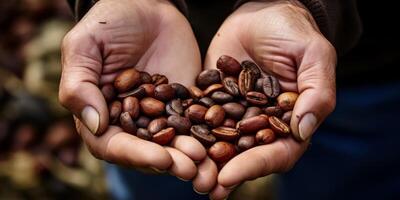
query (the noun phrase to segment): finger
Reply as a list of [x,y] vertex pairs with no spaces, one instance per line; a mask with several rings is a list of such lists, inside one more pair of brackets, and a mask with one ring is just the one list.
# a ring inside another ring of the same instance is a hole
[[233,187],[232,189],[223,187],[222,185],[218,184],[217,184],[215,188],[213,190],[209,195],[210,199],[213,200],[220,200],[227,199],[229,195],[233,190]]
[[169,167],[169,172],[170,174],[175,176],[184,181],[188,181],[194,178],[197,172],[197,169],[193,161],[187,156],[178,150],[175,149],[170,147],[165,147],[165,148],[170,154],[172,158],[173,162],[170,168]]
[[216,164],[208,157],[207,157],[197,166],[198,170],[196,177],[193,180],[193,190],[199,194],[207,194],[215,185],[217,181],[217,178],[218,172]]
[[195,162],[198,162],[202,160],[206,157],[206,151],[202,144],[197,140],[192,137],[183,135],[179,135],[174,138],[170,146],[175,148],[179,150]]
[[326,39],[322,38],[317,40],[313,40],[307,48],[299,66],[297,80],[298,84],[299,96],[294,107],[293,114],[291,121],[291,127],[295,137],[302,141],[308,140],[319,125],[333,110],[335,106],[336,100],[335,70],[336,64],[336,54],[334,49]]

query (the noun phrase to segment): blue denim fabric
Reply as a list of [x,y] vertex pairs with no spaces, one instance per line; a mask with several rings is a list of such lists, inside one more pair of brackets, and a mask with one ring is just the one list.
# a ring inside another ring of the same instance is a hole
[[396,82],[379,85],[367,85],[360,87],[338,90],[337,108],[334,112],[318,130],[312,140],[312,144],[293,170],[283,175],[280,187],[280,198],[286,200],[327,200],[360,199],[364,200],[389,199],[400,199],[400,82]]

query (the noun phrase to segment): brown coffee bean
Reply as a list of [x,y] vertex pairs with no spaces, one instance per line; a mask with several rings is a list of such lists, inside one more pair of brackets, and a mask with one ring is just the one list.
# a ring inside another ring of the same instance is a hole
[[148,130],[143,128],[139,128],[139,130],[138,128],[136,134],[138,138],[142,138],[141,139],[150,141],[152,139],[152,135],[151,132],[150,134]]
[[115,79],[114,83],[114,87],[120,92],[125,92],[138,85],[139,83],[140,85],[140,74],[136,69],[132,68],[128,69],[127,69],[120,73]]
[[152,83],[156,86],[162,84],[168,84],[168,78],[166,76],[158,74],[153,74],[152,77]]
[[260,69],[257,65],[257,64],[251,61],[247,60],[246,60],[241,63],[242,69],[247,70],[249,70],[254,76],[255,80],[256,80],[261,77],[261,73]]
[[142,115],[143,116],[139,116],[139,117],[136,121],[136,126],[140,128],[147,128],[151,120],[149,120],[151,119],[147,117]]
[[166,107],[166,111],[167,115],[182,115],[184,111],[184,109],[182,105],[182,103],[180,99],[175,99],[171,100],[171,101],[167,103]]
[[222,106],[218,105],[213,105],[215,106],[210,107],[207,111],[205,115],[205,120],[206,124],[212,127],[216,127],[221,125],[223,123],[225,116],[225,111]]
[[255,137],[251,135],[244,135],[246,136],[241,136],[238,141],[237,145],[240,151],[245,151],[255,146],[256,142],[255,141]]
[[268,117],[263,116],[259,115],[257,116],[241,120],[238,124],[238,131],[239,129],[240,133],[247,134],[253,134],[262,129],[263,129],[267,128],[269,123],[268,118]]
[[289,125],[291,120],[292,115],[292,111],[288,111],[284,113],[281,119],[287,124]]
[[113,85],[111,84],[107,84],[103,86],[102,85],[101,91],[104,97],[107,102],[111,102],[116,96],[116,92]]
[[222,124],[222,126],[226,127],[235,128],[236,126],[236,121],[232,119],[228,118],[227,119],[226,118]]
[[237,60],[232,57],[226,55],[222,55],[217,61],[217,68],[223,72],[223,73],[228,75],[237,76],[240,72],[242,69],[241,65],[240,64]]
[[175,90],[175,94],[177,98],[184,99],[190,98],[190,93],[188,89],[184,86],[181,84],[177,83],[173,83],[169,85]]
[[280,108],[281,108],[286,111],[291,110],[293,109],[296,101],[298,97],[298,94],[294,92],[287,92],[280,94],[277,98],[277,102]]
[[217,142],[208,149],[208,154],[212,160],[218,163],[224,163],[228,161],[236,155],[236,150],[235,146],[230,143],[221,141],[219,142]]
[[206,107],[196,104],[194,104],[185,110],[185,117],[188,117],[193,123],[197,123],[199,124],[204,123],[204,118],[206,113],[208,109]]
[[119,94],[118,97],[119,98],[125,98],[129,96],[135,97],[139,99],[143,98],[146,94],[146,90],[142,87],[137,87],[139,88],[136,88],[130,91],[123,93]]
[[243,96],[245,96],[247,93],[248,92],[253,90],[254,88],[255,83],[256,79],[255,80],[254,75],[251,71],[243,69],[239,76],[238,84],[240,93]]
[[227,103],[222,106],[224,109],[227,115],[227,117],[229,117],[237,120],[241,119],[244,114],[246,110],[244,106],[238,103],[234,102],[231,102]]
[[218,84],[213,84],[209,86],[203,91],[204,95],[204,96],[208,96],[216,91],[220,91],[225,87],[221,84],[217,83]]
[[265,108],[264,109],[264,113],[269,116],[276,116],[278,117],[282,116],[283,112],[283,111],[280,107],[276,106],[270,106]]
[[197,76],[196,81],[196,85],[200,88],[204,89],[211,85],[216,83],[220,83],[221,79],[220,78],[220,74],[218,70],[214,69],[208,69],[203,71]]
[[211,130],[211,133],[217,138],[226,141],[232,141],[238,138],[239,137],[239,133],[236,129],[227,127],[221,127],[223,126],[219,127],[218,127]]
[[165,110],[165,104],[162,102],[156,99],[149,97],[145,97],[147,98],[143,98],[140,102],[140,111],[147,116],[151,117],[155,117],[159,116],[163,114]]
[[140,73],[140,79],[142,84],[148,84],[152,83],[152,78],[150,74],[146,72],[142,71]]
[[199,103],[202,105],[207,106],[205,107],[210,107],[216,104],[215,103],[210,97],[205,97],[201,98],[198,102]]
[[193,125],[190,130],[191,134],[191,136],[195,138],[203,144],[203,145],[208,146],[209,146],[215,143],[216,141],[216,137],[209,132],[211,131],[208,130],[206,125]]
[[227,93],[221,91],[218,91],[214,92],[211,96],[211,100],[212,98],[214,102],[221,104],[225,103],[230,102],[234,99],[233,96]]
[[156,143],[161,145],[165,145],[172,141],[175,135],[175,131],[174,128],[170,127],[165,129],[164,129],[153,135],[152,141]]
[[151,121],[150,122],[147,128],[148,131],[152,134],[154,134],[158,132],[163,129],[167,128],[168,124],[168,122],[166,118],[164,117],[159,117],[161,118],[157,118]]
[[189,86],[189,91],[191,95],[191,96],[194,100],[198,100],[203,97],[204,97],[204,94],[202,90],[197,87],[193,86],[191,86],[190,88]]
[[291,133],[290,126],[285,123],[285,122],[278,118],[274,116],[270,116],[272,117],[269,117],[269,123],[271,128],[278,136],[285,137],[289,135]]
[[128,112],[123,112],[120,117],[120,124],[122,129],[126,132],[132,134],[136,134],[136,129],[137,131],[136,125],[132,119],[130,113]]
[[110,124],[117,124],[121,113],[122,111],[122,105],[120,101],[113,101],[109,106],[109,118]]
[[263,94],[259,92],[251,91],[246,94],[246,99],[249,103],[260,106],[264,105],[268,103],[268,97]]
[[234,96],[239,96],[240,94],[238,82],[236,78],[232,77],[225,77],[222,82],[225,90],[228,93]]
[[262,85],[264,93],[265,94],[270,98],[274,98],[278,96],[280,93],[280,87],[279,82],[277,78],[271,75],[267,75],[263,80],[263,84]]
[[140,87],[144,88],[146,96],[149,97],[153,97],[154,99],[155,93],[155,86],[152,84],[142,84]]
[[166,101],[170,100],[175,97],[175,90],[168,84],[160,84],[155,87],[155,93],[154,98],[155,98],[161,101]]
[[194,100],[190,98],[191,99],[186,99],[182,101],[182,106],[185,111],[188,107],[189,107],[194,104]]
[[268,129],[263,129],[258,131],[256,134],[256,139],[257,143],[261,145],[266,144],[268,144],[274,142],[276,138],[275,135],[274,131],[272,129],[266,128]]
[[140,106],[139,105],[139,100],[137,98],[133,97],[125,97],[122,103],[122,108],[123,112],[128,112],[130,115],[132,119],[136,119],[139,115]]
[[258,78],[260,79],[256,79],[258,80],[256,81],[254,90],[258,92],[264,92],[263,90],[263,86],[264,78]]
[[245,119],[260,115],[262,112],[262,110],[260,108],[256,107],[248,107],[246,111],[242,118],[243,119]]
[[172,115],[168,117],[167,122],[168,120],[168,125],[169,127],[173,127],[176,131],[176,134],[181,134],[188,135],[191,127],[191,123],[189,119],[189,118],[184,117],[177,115]]

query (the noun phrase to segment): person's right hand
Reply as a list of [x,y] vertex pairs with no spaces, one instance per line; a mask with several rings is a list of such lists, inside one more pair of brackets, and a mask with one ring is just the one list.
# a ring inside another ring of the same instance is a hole
[[[107,104],[99,88],[103,84],[112,83],[119,72],[129,67],[134,67],[150,73],[158,73],[166,75],[171,82],[179,82],[187,86],[194,84],[195,77],[201,69],[200,53],[194,36],[189,24],[184,17],[168,0],[102,0],[95,4],[79,23],[65,36],[62,46],[62,74],[59,91],[59,99],[62,105],[73,113],[78,131],[91,152],[97,158],[121,165],[142,169],[155,169],[161,171],[168,170],[172,174],[182,179],[190,180],[194,178],[201,183],[209,177],[200,174],[196,177],[197,169],[194,161],[202,161],[206,156],[206,151],[199,142],[188,136],[177,136],[171,144],[171,147],[163,147],[157,144],[140,139],[133,135],[123,132],[121,128],[116,126],[109,126],[109,114]],[[207,168],[209,162],[203,162],[199,168]],[[214,180],[209,184],[215,184]]]

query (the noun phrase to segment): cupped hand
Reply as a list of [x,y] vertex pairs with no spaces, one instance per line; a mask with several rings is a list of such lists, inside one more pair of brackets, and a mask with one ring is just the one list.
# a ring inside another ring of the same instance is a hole
[[272,74],[278,78],[283,91],[294,91],[300,93],[294,108],[290,126],[294,137],[282,138],[271,144],[256,147],[242,153],[235,157],[222,168],[218,175],[218,183],[209,195],[213,199],[223,199],[227,197],[234,187],[246,180],[250,180],[267,175],[286,171],[293,167],[296,162],[307,148],[310,139],[315,130],[334,108],[336,95],[335,82],[336,52],[334,48],[320,32],[313,18],[307,9],[297,1],[291,0],[279,0],[275,1],[253,2],[246,3],[237,9],[223,24],[213,39],[207,53],[205,64],[205,68],[215,68],[217,59],[222,55],[229,55],[241,61],[246,60],[252,60],[257,63],[264,72]]

